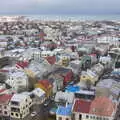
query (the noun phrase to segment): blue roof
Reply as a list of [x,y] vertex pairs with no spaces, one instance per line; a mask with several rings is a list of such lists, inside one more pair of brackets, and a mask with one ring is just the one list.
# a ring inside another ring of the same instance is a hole
[[58,115],[68,116],[72,114],[71,113],[72,105],[67,105],[67,107],[59,106],[56,113]]
[[68,92],[73,92],[74,93],[80,91],[80,87],[78,86],[74,86],[70,85],[66,87],[65,91]]

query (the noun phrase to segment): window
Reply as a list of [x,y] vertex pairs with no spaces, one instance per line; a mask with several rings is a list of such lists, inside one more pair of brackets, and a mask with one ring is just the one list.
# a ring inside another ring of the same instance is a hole
[[62,116],[61,118],[60,116],[58,120],[62,120]]
[[87,114],[86,116],[87,120],[89,117]]
[[4,106],[4,110],[5,109],[8,107]]
[[95,119],[95,116],[93,116],[93,119]]
[[99,117],[96,117],[97,120],[99,120]]
[[6,111],[3,113],[7,115],[7,111]]
[[18,113],[14,114],[18,117],[19,116]]
[[11,101],[11,105],[19,105],[19,103],[15,101]]
[[79,116],[79,120],[82,120],[82,115],[80,114]]
[[66,118],[66,120],[69,120],[69,118]]
[[11,107],[11,111],[16,112],[20,112],[20,109],[18,108]]
[[0,113],[2,113],[2,110],[0,110]]
[[11,116],[15,115],[13,114],[15,113],[11,113]]
[[74,112],[72,116],[73,120],[75,119],[75,115]]

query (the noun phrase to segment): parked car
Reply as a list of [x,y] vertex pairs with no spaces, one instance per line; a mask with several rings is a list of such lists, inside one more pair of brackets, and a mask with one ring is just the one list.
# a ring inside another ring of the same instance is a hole
[[36,116],[37,114],[36,110],[35,112],[34,110],[31,114],[32,117]]

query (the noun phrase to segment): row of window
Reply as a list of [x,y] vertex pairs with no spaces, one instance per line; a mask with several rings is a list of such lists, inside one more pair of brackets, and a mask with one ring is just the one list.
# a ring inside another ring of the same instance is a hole
[[[6,111],[4,111],[4,114],[7,115],[9,113]],[[0,110],[0,115],[2,112],[2,110]]]
[[[18,116],[26,115],[26,112],[23,112],[23,114],[17,113],[15,113],[11,112],[11,116],[13,116],[20,117]],[[26,111],[29,112],[29,110]]]
[[102,120],[109,120],[109,118],[99,117],[86,115],[86,118],[89,119]]
[[[59,117],[58,120],[62,120],[62,117]],[[69,120],[69,118],[64,119],[67,120]]]

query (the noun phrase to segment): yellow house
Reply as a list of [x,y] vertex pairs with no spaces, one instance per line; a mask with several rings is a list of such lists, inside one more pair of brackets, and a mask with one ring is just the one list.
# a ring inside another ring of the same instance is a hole
[[49,98],[52,94],[52,87],[53,89],[52,84],[49,84],[51,83],[47,80],[40,80],[40,82],[39,80],[37,84],[35,84],[35,88],[40,88],[45,91],[47,98]]
[[87,72],[85,71],[82,72],[80,77],[80,81],[85,81],[83,82],[90,81],[94,86],[95,83],[98,79],[98,75],[89,70]]

